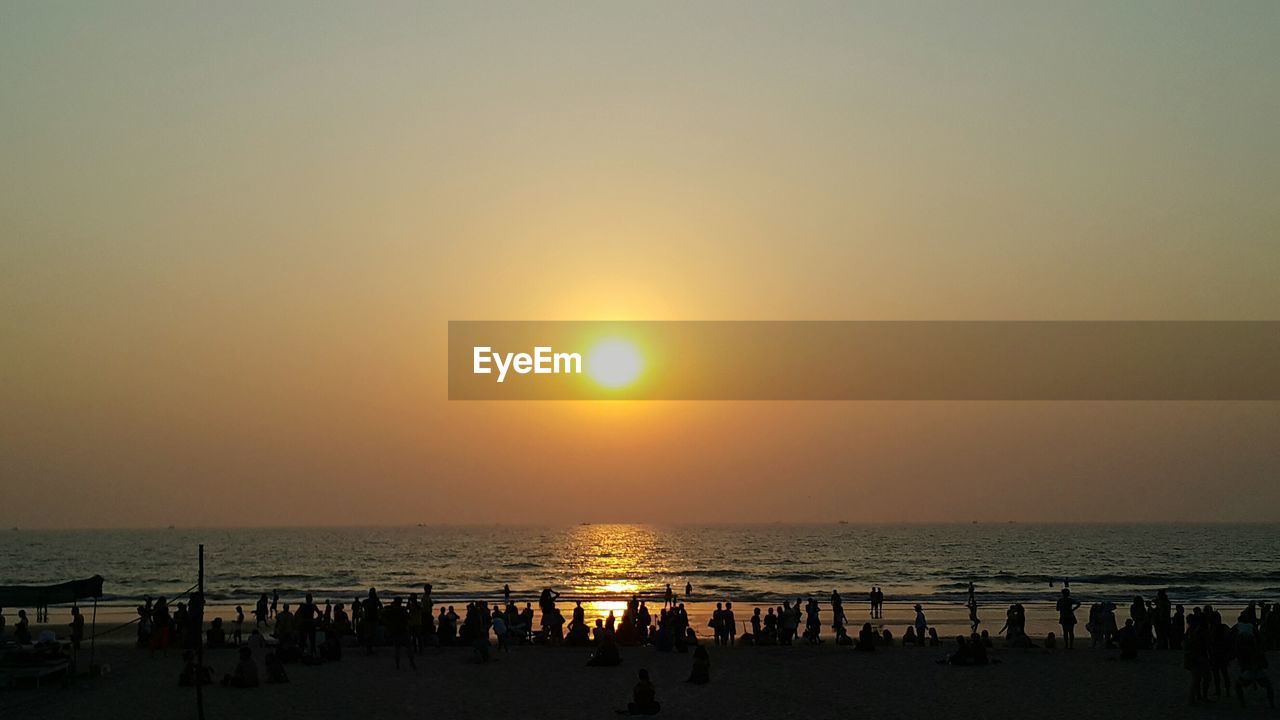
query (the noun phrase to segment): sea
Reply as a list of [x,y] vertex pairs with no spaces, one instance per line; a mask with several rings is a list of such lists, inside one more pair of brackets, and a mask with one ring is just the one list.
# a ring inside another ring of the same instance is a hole
[[861,599],[872,586],[881,586],[891,603],[961,604],[972,581],[984,605],[1051,601],[1065,582],[1085,604],[1103,598],[1125,603],[1165,588],[1174,602],[1242,605],[1252,600],[1280,601],[1280,524],[980,524],[790,524],[675,526],[632,524],[587,524],[563,526],[434,526],[355,528],[174,528],[123,530],[13,530],[0,532],[0,585],[48,584],[97,575],[105,577],[102,605],[131,607],[146,597],[179,597],[197,583],[200,545],[204,545],[205,591],[212,605],[251,605],[261,593],[276,593],[289,602],[311,591],[320,600],[348,601],[375,586],[384,597],[419,591],[431,582],[437,602],[499,599],[506,584],[518,600],[533,600],[542,588],[554,588],[564,599],[611,604],[634,594],[657,599],[669,583],[679,595],[691,584],[694,600],[776,604],[799,597],[827,597],[833,590]]

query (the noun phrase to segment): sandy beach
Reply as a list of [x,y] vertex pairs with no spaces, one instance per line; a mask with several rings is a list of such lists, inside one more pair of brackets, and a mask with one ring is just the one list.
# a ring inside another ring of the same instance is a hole
[[[1129,718],[1280,717],[1259,694],[1250,695],[1248,709],[1225,697],[1194,709],[1186,706],[1187,677],[1180,652],[1145,652],[1134,662],[1119,662],[1113,650],[993,650],[1000,663],[985,667],[950,667],[935,663],[948,648],[891,647],[864,654],[828,642],[818,646],[711,648],[712,682],[704,687],[686,684],[691,655],[625,647],[620,668],[585,667],[589,648],[517,647],[481,666],[468,648],[431,648],[417,657],[418,669],[396,671],[389,647],[368,658],[359,648],[349,648],[342,661],[318,666],[288,665],[290,683],[243,690],[211,686],[204,691],[207,718],[259,718],[304,717],[316,720],[361,717],[530,718],[605,718],[626,704],[639,667],[650,669],[666,718],[844,718],[870,714],[879,718],[1062,718],[1083,716]],[[160,657],[132,648],[128,630],[104,637],[95,650],[105,674],[99,678],[80,677],[34,689],[0,691],[0,717],[47,718],[52,720],[196,717],[195,690],[175,684],[182,662],[177,650]],[[208,651],[207,662],[219,676],[234,665],[235,650]]]

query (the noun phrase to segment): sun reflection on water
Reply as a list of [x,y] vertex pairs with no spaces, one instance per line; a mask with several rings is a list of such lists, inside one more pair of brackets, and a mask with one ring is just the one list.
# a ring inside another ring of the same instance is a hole
[[634,594],[649,596],[656,594],[670,571],[660,540],[654,530],[643,525],[578,525],[571,534],[565,558],[567,575],[575,579],[571,593],[588,599],[584,604],[596,609],[620,611],[626,607],[625,599]]

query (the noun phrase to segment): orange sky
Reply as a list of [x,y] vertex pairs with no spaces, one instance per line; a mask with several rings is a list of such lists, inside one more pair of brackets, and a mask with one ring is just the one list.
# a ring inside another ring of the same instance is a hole
[[368,10],[281,2],[252,12],[225,7],[17,5],[0,10],[0,339],[0,524],[22,526],[258,525],[477,522],[872,520],[1280,520],[1280,407],[1266,403],[762,403],[447,403],[444,343],[449,319],[1280,319],[1280,202],[1275,2],[1175,8],[1163,3],[1032,8],[1016,3],[922,10],[884,1],[845,8],[722,4],[488,9],[448,3]]

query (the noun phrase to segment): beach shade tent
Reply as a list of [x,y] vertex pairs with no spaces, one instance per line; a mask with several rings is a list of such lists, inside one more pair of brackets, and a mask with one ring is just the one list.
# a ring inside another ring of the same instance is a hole
[[71,581],[47,586],[0,586],[0,607],[31,607],[42,611],[52,604],[70,603],[89,598],[96,599],[101,597],[104,580],[100,575],[88,579]]
[[94,646],[93,642],[96,635],[96,610],[97,600],[101,597],[104,580],[102,576],[96,575],[91,578],[44,586],[0,586],[0,607],[32,607],[39,612],[44,611],[47,616],[47,606],[54,604],[73,603],[83,599],[93,598],[94,603],[90,643],[91,647],[91,664],[93,655]]

